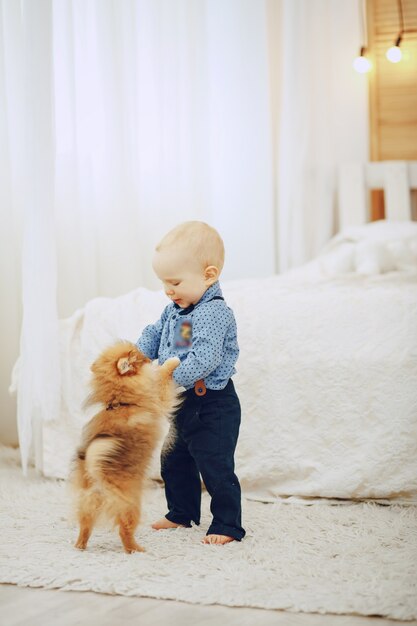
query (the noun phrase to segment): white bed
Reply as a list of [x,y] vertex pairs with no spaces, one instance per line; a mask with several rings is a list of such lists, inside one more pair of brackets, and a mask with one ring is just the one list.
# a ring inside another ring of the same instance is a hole
[[[345,220],[342,232],[333,239],[317,259],[296,270],[268,278],[221,282],[224,296],[236,315],[241,351],[234,380],[242,403],[242,425],[236,456],[236,467],[245,496],[266,501],[285,496],[356,498],[411,497],[417,489],[417,224],[405,219],[401,223],[389,221],[353,228]],[[96,298],[60,324],[61,360],[63,376],[61,413],[58,419],[42,423],[38,440],[38,464],[47,476],[65,477],[82,426],[95,410],[84,413],[80,407],[87,392],[89,365],[103,347],[119,337],[136,341],[143,327],[157,318],[166,302],[164,293],[140,288],[118,298]],[[152,478],[159,478],[158,450],[151,468]],[[18,362],[13,371],[12,391],[18,387]],[[356,216],[355,223],[367,221]]]

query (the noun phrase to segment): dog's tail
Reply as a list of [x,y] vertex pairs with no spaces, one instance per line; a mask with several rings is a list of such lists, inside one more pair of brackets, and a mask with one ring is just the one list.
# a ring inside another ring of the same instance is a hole
[[100,434],[93,439],[86,450],[85,459],[86,470],[92,479],[97,483],[107,492],[130,506],[135,505],[135,501],[128,496],[114,481],[110,480],[108,474],[110,468],[117,469],[119,460],[125,451],[124,442],[115,436],[106,434]]
[[103,472],[108,464],[115,460],[122,451],[123,446],[123,442],[116,437],[109,435],[102,434],[97,436],[92,440],[87,449],[85,455],[86,470],[89,475],[96,480],[102,478]]

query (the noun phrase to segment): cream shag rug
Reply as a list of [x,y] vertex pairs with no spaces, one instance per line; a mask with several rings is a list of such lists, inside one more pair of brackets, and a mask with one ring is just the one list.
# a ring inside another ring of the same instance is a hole
[[223,546],[212,546],[199,543],[210,522],[209,499],[204,493],[201,527],[155,532],[148,524],[165,512],[164,490],[158,485],[147,492],[143,521],[137,532],[137,539],[148,551],[131,555],[123,553],[117,533],[100,528],[93,534],[87,551],[81,552],[72,547],[78,530],[68,517],[68,489],[64,481],[41,478],[32,469],[28,480],[21,474],[18,451],[2,447],[0,451],[0,497],[1,519],[0,582],[24,586],[84,590],[114,594],[172,599],[194,603],[257,607],[293,611],[346,614],[380,615],[404,620],[417,618],[417,510],[415,506],[383,506],[373,503],[354,503],[346,505],[277,503],[267,504],[242,499],[243,523],[247,533],[243,541]]

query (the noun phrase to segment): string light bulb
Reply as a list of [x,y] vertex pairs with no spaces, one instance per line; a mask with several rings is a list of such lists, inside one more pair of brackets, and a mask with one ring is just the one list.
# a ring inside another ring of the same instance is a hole
[[394,46],[390,48],[389,48],[386,53],[386,57],[390,62],[394,63],[398,63],[402,58],[402,54],[401,50],[399,46]]
[[372,64],[369,59],[365,56],[364,48],[361,48],[361,50],[360,54],[353,62],[353,68],[360,74],[365,74],[372,68]]
[[366,73],[370,71],[372,67],[372,63],[366,56],[366,47],[361,47],[359,56],[354,59],[353,64],[353,68],[359,73]]
[[395,45],[388,49],[386,53],[386,57],[390,62],[394,63],[398,63],[402,58],[402,52],[400,48],[400,46],[402,38],[402,31],[398,36],[395,42]]
[[358,12],[359,16],[359,28],[362,46],[361,45],[359,56],[355,58],[352,65],[356,72],[363,74],[368,72],[372,69],[372,64],[370,60],[367,55],[367,34],[366,15],[365,0],[359,0]]

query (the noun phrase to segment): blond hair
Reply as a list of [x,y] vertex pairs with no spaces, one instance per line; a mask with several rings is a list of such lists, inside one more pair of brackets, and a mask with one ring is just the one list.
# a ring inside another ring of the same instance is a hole
[[217,267],[221,271],[223,267],[225,254],[224,245],[223,241],[217,230],[212,227],[205,222],[192,220],[184,222],[178,225],[168,232],[157,245],[155,249],[158,252],[168,248],[181,247],[189,255],[201,264],[202,269],[212,265]]

